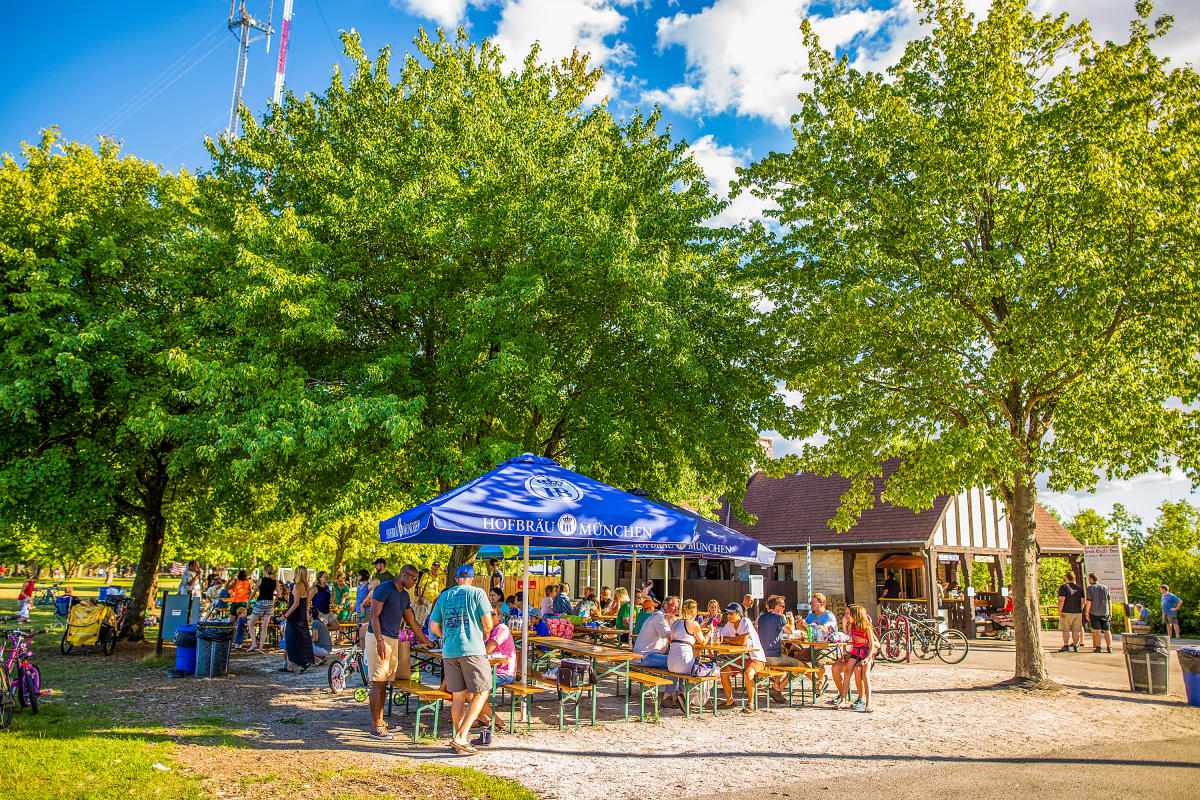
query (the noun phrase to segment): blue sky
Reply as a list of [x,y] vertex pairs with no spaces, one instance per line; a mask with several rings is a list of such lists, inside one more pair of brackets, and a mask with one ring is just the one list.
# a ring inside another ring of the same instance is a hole
[[[560,57],[579,47],[607,70],[603,89],[618,116],[659,103],[676,136],[687,140],[715,188],[723,194],[737,166],[789,145],[788,117],[804,84],[805,55],[797,25],[810,16],[825,43],[846,52],[859,67],[881,69],[896,61],[906,42],[922,33],[911,0],[296,0],[287,67],[287,88],[298,93],[324,91],[341,56],[338,31],[356,29],[370,53],[389,45],[399,54],[409,48],[418,27],[465,27],[474,39],[493,38],[513,60],[520,60],[536,40],[548,57]],[[208,162],[202,139],[225,129],[232,95],[236,46],[227,28],[230,0],[164,3],[132,0],[119,4],[74,2],[7,4],[0,36],[0,66],[6,79],[0,91],[0,152],[15,153],[22,141],[36,141],[42,128],[58,124],[66,138],[94,142],[98,133],[117,137],[130,152],[170,168],[203,169]],[[1105,513],[1118,501],[1150,519],[1160,501],[1190,496],[1187,482],[1150,474],[1132,482],[1102,482],[1096,494],[1043,496],[1068,515],[1088,506]],[[1030,0],[1035,9],[1089,17],[1097,38],[1122,39],[1133,15],[1133,0]],[[1155,12],[1175,14],[1177,24],[1159,50],[1177,62],[1200,63],[1200,12],[1190,0],[1159,0]],[[267,106],[273,86],[278,36],[267,54],[263,40],[251,47],[243,102],[258,114]],[[753,198],[741,197],[725,212],[726,220],[755,218],[763,211]],[[248,11],[266,19],[270,0],[249,0]],[[274,17],[277,29],[284,0],[275,0]],[[968,0],[968,6],[983,13],[987,2]]]

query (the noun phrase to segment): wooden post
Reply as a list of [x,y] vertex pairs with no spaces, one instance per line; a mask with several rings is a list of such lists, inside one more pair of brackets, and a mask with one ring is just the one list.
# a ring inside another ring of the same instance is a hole
[[854,602],[854,577],[853,572],[857,554],[855,551],[851,551],[843,550],[844,587],[844,591],[847,607]]
[[931,548],[926,548],[923,552],[925,562],[927,601],[927,605],[929,612],[929,617],[933,618],[937,616],[937,594],[936,575],[937,555],[936,551]]

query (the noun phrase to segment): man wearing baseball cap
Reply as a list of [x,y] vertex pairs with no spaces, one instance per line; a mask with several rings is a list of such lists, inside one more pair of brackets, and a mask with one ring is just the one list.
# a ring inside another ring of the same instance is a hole
[[[722,644],[743,645],[753,648],[747,655],[742,673],[747,694],[747,710],[752,706],[755,692],[754,675],[766,668],[766,656],[755,628],[746,617],[742,605],[732,601],[725,608],[727,622],[721,630]],[[731,675],[737,671],[736,667],[730,666],[723,669],[721,675],[722,686],[726,700],[722,707],[728,708],[734,705]]]
[[374,562],[374,567],[375,571],[374,580],[380,584],[395,580],[394,576],[386,570],[386,560],[382,557],[378,557]]
[[475,573],[471,564],[458,567],[456,575],[457,585],[443,593],[434,606],[429,618],[430,631],[442,640],[443,671],[447,691],[452,693],[452,718],[455,730],[450,746],[461,754],[467,755],[478,752],[468,738],[472,726],[486,705],[491,687],[491,670],[486,656],[485,641],[493,626],[490,603],[485,592],[474,585]]

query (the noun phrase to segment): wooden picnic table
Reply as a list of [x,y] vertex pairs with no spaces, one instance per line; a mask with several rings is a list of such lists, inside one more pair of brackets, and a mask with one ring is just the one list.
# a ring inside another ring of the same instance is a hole
[[[851,642],[815,642],[792,637],[783,637],[783,643],[793,650],[801,652],[807,649],[810,666],[814,669],[821,669],[824,678],[824,665],[837,657],[841,648],[851,645]],[[817,702],[819,686],[815,679],[812,683],[812,695],[813,703]]]
[[573,638],[590,638],[597,643],[604,638],[614,639],[625,631],[610,627],[603,627],[593,628],[585,626],[574,627]]
[[[553,636],[529,636],[530,643],[589,659],[597,674],[597,686],[607,677],[623,677],[628,687],[629,676],[629,665],[631,661],[641,659],[640,655],[632,651],[603,645],[591,644]],[[592,691],[592,724],[595,725],[598,692]],[[626,690],[624,721],[629,722],[629,694]]]

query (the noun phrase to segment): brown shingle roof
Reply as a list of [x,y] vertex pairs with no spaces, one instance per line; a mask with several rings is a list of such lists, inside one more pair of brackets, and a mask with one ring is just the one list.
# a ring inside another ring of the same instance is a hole
[[[875,480],[876,506],[864,513],[856,525],[844,533],[836,533],[828,524],[836,513],[841,497],[850,486],[850,479],[839,475],[824,477],[807,471],[776,479],[759,472],[750,477],[742,507],[759,518],[755,526],[745,526],[730,514],[728,526],[772,548],[804,546],[809,543],[816,547],[839,547],[904,545],[901,549],[915,549],[929,539],[948,501],[948,496],[937,497],[932,507],[919,513],[879,500],[884,480],[896,471],[901,461],[897,458],[883,462],[883,478]],[[720,521],[725,521],[726,507],[722,505]]]
[[1048,555],[1069,554],[1081,554],[1084,546],[1070,534],[1060,522],[1056,519],[1040,504],[1036,504],[1034,517],[1036,529],[1035,537],[1041,552]]
[[[836,533],[827,523],[836,513],[841,497],[850,486],[849,478],[835,474],[827,478],[811,472],[796,473],[776,479],[759,472],[750,477],[742,506],[759,519],[754,526],[746,526],[730,514],[728,526],[772,548],[802,547],[806,544],[826,548],[878,546],[882,549],[912,550],[924,545],[931,537],[951,496],[939,495],[931,507],[919,512],[880,500],[884,482],[901,464],[897,458],[883,462],[883,477],[875,480],[875,506],[864,513],[857,524],[844,533]],[[1036,537],[1042,553],[1049,554],[1082,554],[1082,545],[1039,503],[1035,509]],[[719,520],[725,522],[727,506],[722,504]]]

